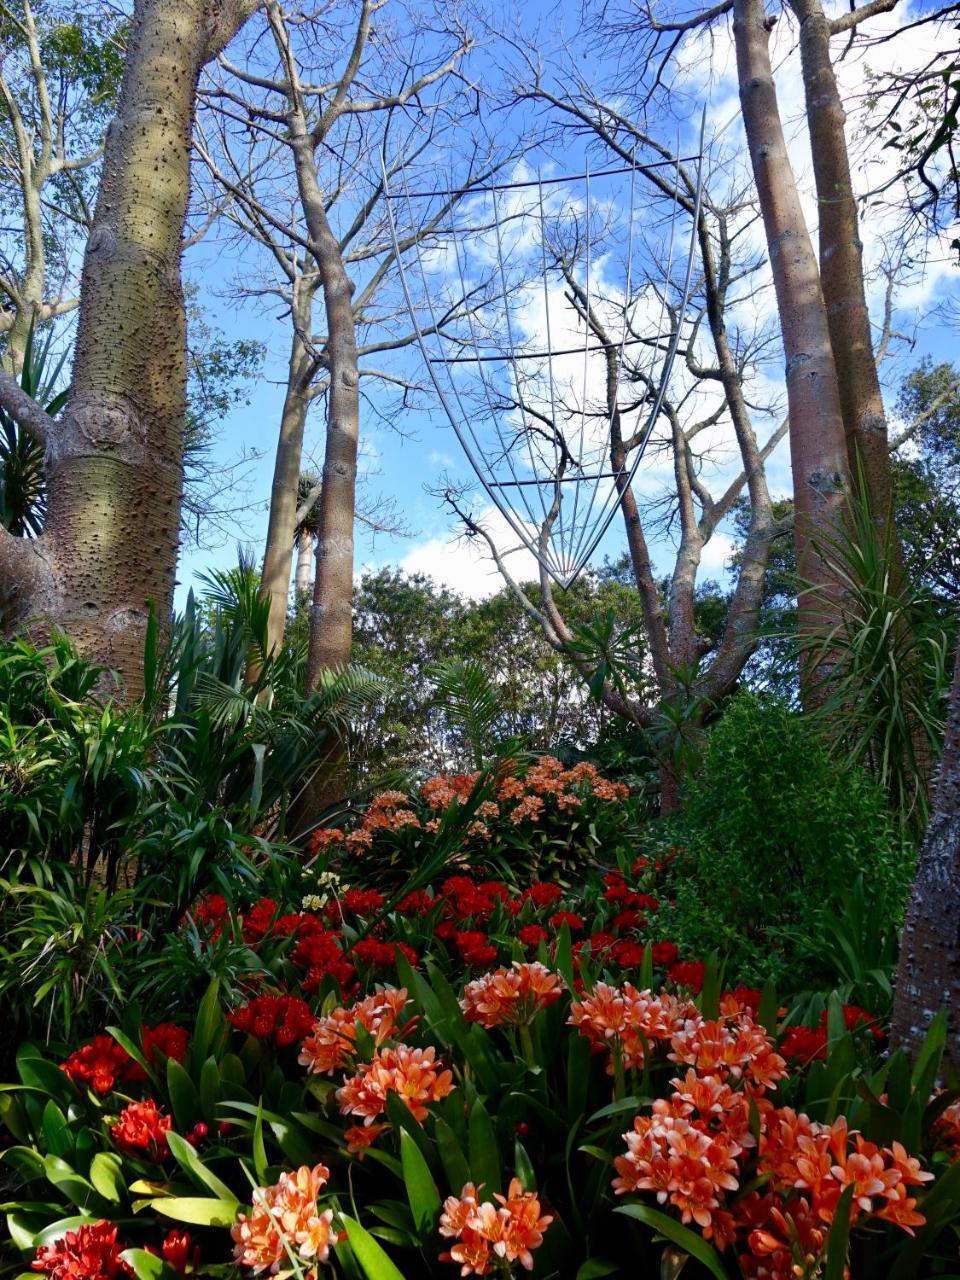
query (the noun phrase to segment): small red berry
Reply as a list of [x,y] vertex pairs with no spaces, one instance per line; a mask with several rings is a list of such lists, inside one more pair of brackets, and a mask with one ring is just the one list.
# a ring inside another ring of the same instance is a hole
[[199,1122],[194,1126],[193,1133],[198,1140],[204,1140],[208,1136],[209,1130],[208,1125],[203,1122]]
[[218,1126],[219,1135],[224,1138],[228,1137],[232,1132],[234,1127],[232,1123],[227,1121],[221,1121]]
[[527,1136],[530,1131],[530,1127],[528,1123],[524,1121],[519,1121],[516,1125],[516,1130],[517,1134],[523,1137]]

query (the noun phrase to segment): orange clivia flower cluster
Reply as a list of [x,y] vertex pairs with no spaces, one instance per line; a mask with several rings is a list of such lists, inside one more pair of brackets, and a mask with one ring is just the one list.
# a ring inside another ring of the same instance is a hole
[[951,1159],[956,1160],[960,1159],[960,1100],[947,1106],[936,1119],[932,1127],[932,1137],[937,1146],[947,1152]]
[[290,1275],[296,1270],[291,1255],[311,1269],[317,1264],[328,1260],[330,1248],[340,1238],[331,1228],[333,1209],[320,1210],[317,1202],[321,1191],[329,1179],[329,1169],[319,1164],[313,1167],[303,1166],[292,1172],[282,1174],[277,1184],[255,1189],[250,1215],[241,1213],[231,1229],[236,1263],[258,1275],[265,1271],[273,1275]]
[[473,1182],[464,1186],[459,1197],[451,1196],[445,1201],[438,1230],[442,1236],[455,1241],[448,1252],[440,1255],[442,1260],[460,1264],[462,1277],[488,1274],[493,1268],[517,1262],[528,1271],[534,1266],[533,1251],[542,1243],[543,1235],[553,1220],[551,1215],[542,1215],[539,1200],[535,1192],[523,1192],[521,1181],[515,1177],[510,1184],[507,1195],[495,1194],[494,1201],[480,1202]]
[[370,1062],[361,1064],[356,1074],[348,1078],[336,1093],[342,1114],[362,1117],[364,1125],[369,1127],[385,1111],[387,1095],[393,1091],[421,1124],[427,1116],[427,1104],[442,1099],[451,1093],[454,1087],[451,1070],[438,1069],[435,1047],[431,1046],[424,1049],[400,1045],[376,1052]]
[[646,1050],[652,1050],[657,1044],[671,1041],[690,1019],[699,1016],[694,1006],[667,993],[655,995],[649,990],[640,991],[627,981],[620,988],[598,981],[590,993],[581,1000],[572,1003],[569,1023],[590,1041],[594,1052],[607,1051],[612,1055],[607,1070],[613,1074],[613,1054],[618,1053],[625,1069],[643,1068]]
[[358,1024],[371,1034],[377,1047],[389,1038],[399,1038],[415,1025],[415,1019],[401,1027],[400,1018],[409,998],[406,989],[384,988],[348,1007],[338,1007],[316,1021],[310,1033],[303,1041],[298,1061],[312,1074],[330,1074],[346,1066],[356,1051],[356,1029]]
[[[898,1142],[882,1148],[849,1130],[844,1116],[828,1126],[771,1103],[766,1094],[788,1075],[784,1060],[775,1052],[772,1040],[746,1007],[725,999],[720,1019],[708,1020],[693,1012],[670,1036],[670,1059],[686,1067],[685,1075],[672,1080],[673,1096],[654,1102],[649,1115],[636,1116],[633,1130],[623,1136],[627,1151],[616,1159],[616,1194],[651,1192],[722,1250],[738,1241],[744,1248],[740,1264],[749,1280],[789,1280],[816,1274],[823,1246],[845,1187],[852,1186],[851,1223],[864,1215],[892,1223],[910,1233],[925,1221],[910,1190],[933,1178]],[[743,1158],[756,1148],[755,1176],[763,1181],[765,1190],[730,1199],[744,1182]],[[613,1002],[606,1000],[606,1021],[613,1021]]]
[[499,968],[472,981],[466,986],[461,1006],[468,1021],[476,1021],[489,1030],[504,1024],[517,1025],[529,1024],[540,1011],[559,999],[565,988],[562,979],[539,962],[526,963],[515,961],[511,968]]

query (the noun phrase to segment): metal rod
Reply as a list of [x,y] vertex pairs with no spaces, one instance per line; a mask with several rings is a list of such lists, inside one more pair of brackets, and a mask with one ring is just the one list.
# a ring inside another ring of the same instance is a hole
[[594,475],[579,475],[538,479],[517,480],[500,482],[491,482],[491,488],[507,488],[523,486],[542,485],[554,486],[559,483],[579,483],[608,478],[617,478],[622,472],[607,472]]
[[[477,355],[454,357],[431,357],[431,362],[441,364],[473,364],[483,362],[507,362],[519,359],[541,359],[580,354],[585,349],[579,347],[535,352],[519,352],[507,355],[493,355],[481,356]],[[589,354],[593,354],[611,349],[637,345],[644,345],[657,348],[665,351],[669,349],[669,342],[666,338],[639,337],[622,342],[603,343],[589,348]]]
[[[448,196],[456,196],[475,193],[532,188],[541,185],[536,178],[531,180],[511,183],[483,185],[468,185],[456,188],[404,193],[384,191],[385,198],[400,198],[409,199]],[[598,172],[592,175],[594,179],[617,175],[633,171],[658,168],[697,160],[698,156],[686,156],[675,160],[667,160],[629,165]],[[562,175],[542,179],[542,185],[552,185],[583,180],[586,175],[581,173],[572,175]]]

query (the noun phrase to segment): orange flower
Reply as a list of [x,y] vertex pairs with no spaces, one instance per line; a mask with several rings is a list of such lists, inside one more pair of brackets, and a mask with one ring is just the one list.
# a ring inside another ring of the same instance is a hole
[[467,1020],[477,1022],[488,1029],[506,1024],[519,1025],[528,1024],[540,1011],[556,1001],[564,991],[562,979],[539,962],[526,963],[515,961],[510,969],[500,968],[472,981],[467,985],[461,1004]]
[[347,1079],[336,1095],[342,1114],[362,1116],[367,1127],[385,1110],[387,1093],[394,1092],[421,1123],[428,1115],[426,1103],[440,1100],[453,1091],[452,1073],[448,1070],[437,1071],[434,1046],[423,1049],[401,1045],[395,1048],[389,1047],[375,1054],[371,1062],[361,1064],[357,1074]]
[[295,1270],[290,1257],[291,1253],[308,1263],[328,1261],[330,1245],[337,1243],[338,1236],[331,1230],[332,1208],[319,1213],[317,1201],[321,1190],[329,1178],[329,1170],[321,1164],[312,1167],[302,1166],[294,1172],[283,1174],[275,1186],[256,1188],[250,1215],[241,1214],[231,1229],[235,1261],[257,1274],[267,1271],[274,1275],[290,1275]]
[[[623,1064],[627,1068],[642,1068],[647,1047],[669,1039],[684,1026],[691,1015],[696,1015],[695,1007],[667,994],[656,996],[649,990],[640,991],[628,982],[619,989],[599,981],[582,1001],[572,1003],[569,1022],[591,1041],[594,1051],[599,1052],[616,1044],[620,1046]],[[612,1061],[607,1070],[612,1073]]]
[[534,1263],[533,1252],[542,1242],[544,1233],[552,1221],[552,1215],[542,1215],[539,1200],[535,1192],[524,1192],[518,1178],[511,1181],[506,1197],[498,1193],[494,1197],[500,1206],[489,1201],[478,1203],[476,1188],[472,1183],[465,1184],[460,1197],[448,1197],[438,1226],[441,1236],[456,1239],[449,1252],[441,1255],[441,1260],[455,1262],[461,1265],[461,1276],[487,1274],[496,1261],[509,1264],[517,1262],[527,1270],[532,1270]]
[[380,1124],[360,1125],[353,1125],[346,1129],[344,1136],[347,1142],[348,1151],[362,1160],[365,1152],[383,1132],[389,1130],[390,1126],[384,1122]]
[[409,1028],[398,1029],[399,1018],[408,1001],[407,989],[385,988],[348,1007],[337,1007],[315,1023],[312,1031],[303,1042],[298,1061],[312,1074],[330,1074],[344,1066],[355,1051],[356,1027],[358,1023],[373,1036],[377,1045],[389,1038],[396,1038]]

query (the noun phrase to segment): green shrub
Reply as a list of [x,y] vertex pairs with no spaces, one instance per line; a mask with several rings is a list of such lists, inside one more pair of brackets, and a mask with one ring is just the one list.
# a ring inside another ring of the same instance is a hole
[[783,703],[746,694],[736,697],[710,732],[702,767],[685,787],[682,815],[665,827],[670,839],[682,851],[673,864],[673,903],[664,903],[661,924],[685,954],[706,954],[716,946],[726,951],[740,980],[789,973],[792,983],[831,974],[829,922],[839,903],[861,874],[869,906],[879,923],[899,918],[912,873],[913,852],[890,826],[881,790],[856,767],[843,768],[825,749],[809,726]]

